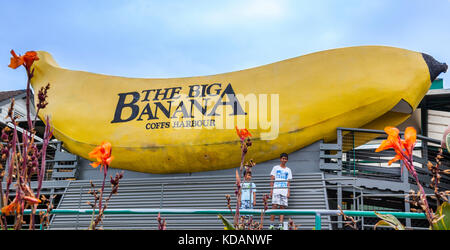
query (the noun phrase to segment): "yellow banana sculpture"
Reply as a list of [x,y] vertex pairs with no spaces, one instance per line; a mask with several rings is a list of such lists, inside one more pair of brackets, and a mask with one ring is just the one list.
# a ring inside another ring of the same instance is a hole
[[253,135],[248,157],[260,162],[277,158],[281,152],[292,152],[319,140],[331,141],[336,139],[336,127],[383,129],[387,125],[397,125],[409,117],[410,113],[416,108],[438,74],[446,70],[446,65],[436,62],[432,57],[425,54],[398,48],[379,46],[361,46],[322,51],[254,68],[222,74],[194,77],[160,79],[126,78],[65,69],[58,66],[50,54],[43,51],[38,52],[39,60],[35,62],[32,84],[36,94],[40,88],[50,82],[51,87],[48,93],[49,105],[39,113],[42,120],[49,115],[55,137],[62,141],[68,150],[86,159],[90,151],[104,140],[111,142],[114,157],[111,167],[151,173],[183,173],[216,170],[237,167],[241,160],[240,141],[235,130],[235,126],[248,128]]

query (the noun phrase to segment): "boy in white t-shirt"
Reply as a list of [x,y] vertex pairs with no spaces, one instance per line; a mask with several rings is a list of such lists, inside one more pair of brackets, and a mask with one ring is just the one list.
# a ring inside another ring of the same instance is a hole
[[[291,169],[286,166],[286,164],[288,161],[288,154],[283,152],[280,156],[280,160],[281,164],[273,167],[271,174],[271,190],[270,195],[272,198],[272,209],[283,209],[287,208],[288,204],[288,199],[290,195],[290,181],[292,178],[292,174]],[[284,215],[280,215],[279,218],[280,224],[278,229],[283,230],[283,225]],[[273,224],[275,219],[275,215],[271,215],[270,219],[271,223],[269,229],[275,229]]]

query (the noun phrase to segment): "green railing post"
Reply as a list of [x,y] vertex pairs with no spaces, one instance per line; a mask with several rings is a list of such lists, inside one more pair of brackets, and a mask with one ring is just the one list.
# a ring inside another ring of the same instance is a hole
[[315,230],[321,230],[321,217],[320,213],[316,213],[315,216]]

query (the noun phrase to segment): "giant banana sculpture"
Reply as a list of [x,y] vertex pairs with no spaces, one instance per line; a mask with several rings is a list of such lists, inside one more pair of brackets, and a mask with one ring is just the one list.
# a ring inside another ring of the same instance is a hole
[[336,140],[336,127],[343,127],[382,129],[387,125],[397,125],[407,119],[429,89],[431,82],[442,72],[446,71],[447,65],[438,63],[429,55],[403,49],[380,46],[360,46],[322,51],[254,68],[222,74],[204,76],[161,79],[126,78],[65,69],[60,67],[48,52],[38,51],[39,61],[35,62],[32,84],[35,92],[49,82],[48,107],[40,112],[40,119],[49,116],[55,135],[69,151],[87,159],[89,151],[104,140],[111,141],[114,158],[111,167],[151,173],[177,173],[206,171],[238,167],[241,159],[240,141],[235,132],[235,126],[248,128],[253,136],[253,144],[247,156],[261,162],[275,158],[282,152],[292,152],[321,139],[327,141]]

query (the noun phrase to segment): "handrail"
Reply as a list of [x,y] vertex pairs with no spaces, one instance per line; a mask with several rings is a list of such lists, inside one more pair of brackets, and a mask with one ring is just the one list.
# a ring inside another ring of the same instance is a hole
[[[401,174],[399,170],[402,168],[402,162],[399,166],[391,167],[386,167],[389,158],[395,152],[376,153],[374,148],[373,152],[367,149],[356,150],[359,154],[354,155],[355,149],[353,144],[352,146],[352,137],[354,142],[356,137],[361,139],[365,136],[359,133],[370,133],[379,136],[387,136],[385,131],[381,130],[354,128],[337,127],[337,139],[341,154],[346,153],[346,158],[336,163],[339,174],[346,175],[351,175],[370,178],[378,178],[390,181],[399,181],[406,185],[415,184],[410,177],[409,179],[407,174]],[[415,155],[414,160],[415,165],[420,166],[416,170],[419,176],[420,182],[425,182],[430,175],[427,171],[427,163],[430,162],[435,163],[431,158],[438,152],[435,150],[431,150],[431,148],[440,145],[440,140],[420,135],[417,135],[417,139],[421,141],[420,146],[416,145],[415,151],[420,151],[420,155]],[[440,184],[443,187],[448,184],[448,180],[444,177]],[[344,140],[344,132],[349,132],[347,140]],[[345,143],[346,147],[346,152],[342,151]],[[450,160],[444,155],[445,159],[442,162]],[[404,131],[399,133],[404,136]],[[349,152],[348,148],[352,149]]]
[[[194,214],[209,215],[214,214],[231,215],[234,213],[228,209],[106,209],[103,214],[189,214],[193,215]],[[315,230],[321,230],[321,216],[326,215],[330,216],[332,215],[337,216],[341,214],[341,210],[329,210],[317,209],[313,210],[297,209],[285,209],[279,210],[269,209],[264,212],[265,215],[315,215]],[[383,215],[390,214],[398,218],[425,219],[426,217],[425,213],[405,212],[395,212],[379,211],[378,213]],[[52,209],[49,214],[87,214],[98,213],[98,209]],[[366,211],[342,210],[343,213],[348,216],[377,217],[374,211]],[[260,215],[263,210],[257,209],[240,209],[239,213],[245,215]],[[47,209],[36,209],[36,215],[41,212],[46,213]],[[31,214],[32,210],[28,209],[23,211],[25,215]]]
[[[386,135],[385,131],[383,130],[366,129],[356,128],[352,128],[338,127],[337,130],[349,131],[367,133],[378,133]],[[428,141],[432,143],[439,144],[440,146],[441,142],[442,141],[432,138],[428,137],[418,134],[417,137],[419,139]],[[405,133],[401,131],[400,130],[399,134],[402,135]]]

